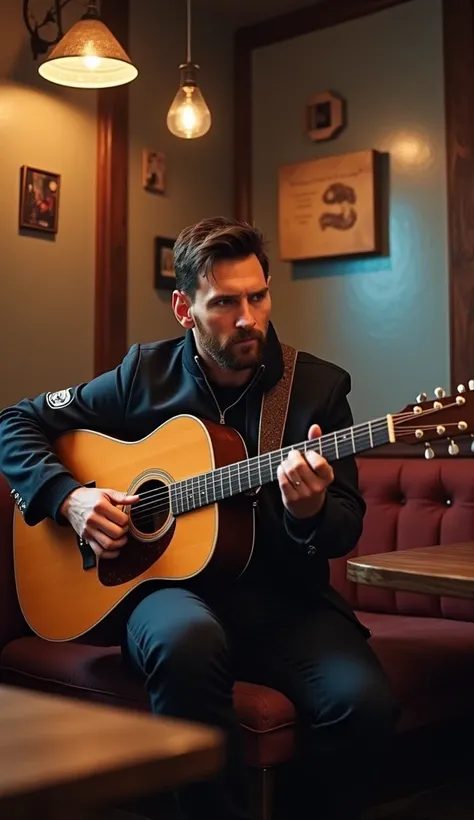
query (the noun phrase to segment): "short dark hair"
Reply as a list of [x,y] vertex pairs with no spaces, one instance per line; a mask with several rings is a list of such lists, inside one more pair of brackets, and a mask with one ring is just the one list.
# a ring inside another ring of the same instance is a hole
[[193,298],[197,289],[199,276],[208,277],[215,263],[222,260],[244,259],[252,255],[257,257],[262,267],[267,282],[269,271],[269,262],[262,232],[249,224],[225,217],[214,217],[204,219],[193,225],[186,227],[181,231],[174,244],[174,266],[177,288]]

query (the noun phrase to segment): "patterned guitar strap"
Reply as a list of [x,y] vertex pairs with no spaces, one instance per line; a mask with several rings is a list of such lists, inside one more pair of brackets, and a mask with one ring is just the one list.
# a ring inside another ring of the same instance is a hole
[[279,382],[264,396],[263,405],[260,422],[259,451],[260,455],[273,451],[281,449],[295,369],[297,354],[297,350],[289,346],[282,344],[281,346],[283,355],[284,369],[283,375]]

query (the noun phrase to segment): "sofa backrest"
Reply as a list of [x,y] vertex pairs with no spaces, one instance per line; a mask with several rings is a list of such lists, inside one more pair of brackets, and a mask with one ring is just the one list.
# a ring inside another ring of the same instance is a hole
[[13,517],[14,503],[10,493],[10,489],[2,474],[0,474],[0,650],[11,640],[29,633],[29,629],[22,616],[17,597],[14,574],[13,551],[12,545],[13,541]]
[[[358,460],[360,489],[367,503],[367,510],[362,537],[352,555],[364,555],[418,547],[474,540],[474,458],[449,457],[430,460],[419,458],[362,457]],[[388,590],[348,582],[346,575],[346,558],[331,561],[331,582],[355,609],[408,615],[431,616],[474,621],[474,601]]]

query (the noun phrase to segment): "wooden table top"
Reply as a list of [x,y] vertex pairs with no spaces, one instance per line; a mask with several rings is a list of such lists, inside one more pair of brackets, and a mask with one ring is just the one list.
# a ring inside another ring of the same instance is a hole
[[101,706],[57,696],[46,695],[0,685],[0,817],[11,818],[71,816],[64,812],[65,807],[82,806],[96,806],[174,787],[193,780],[214,775],[220,770],[223,757],[223,738],[217,730],[194,724],[106,706]]
[[347,577],[356,583],[405,591],[445,595],[463,598],[474,598],[474,542],[428,547],[355,557],[347,560]]

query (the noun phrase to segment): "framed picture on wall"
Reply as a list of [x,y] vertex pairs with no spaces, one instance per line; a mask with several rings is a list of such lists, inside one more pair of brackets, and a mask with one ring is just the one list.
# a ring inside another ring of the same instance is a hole
[[381,255],[386,253],[388,238],[388,209],[386,205],[387,191],[383,184],[384,157],[377,151],[370,149],[348,154],[324,157],[281,167],[279,171],[279,235],[280,255],[283,260],[291,261],[363,254]]
[[154,244],[154,253],[155,289],[162,290],[173,290],[176,286],[174,267],[173,249],[175,240],[170,238],[159,237],[155,237]]
[[19,228],[35,230],[53,234],[57,233],[58,227],[60,184],[60,174],[54,173],[27,166],[21,166],[20,189],[19,218]]
[[167,172],[165,155],[161,152],[155,151],[151,149],[142,149],[142,183],[144,189],[152,193],[164,194],[166,191],[166,180]]
[[311,140],[316,142],[334,139],[345,128],[346,122],[346,102],[341,96],[330,91],[325,91],[313,95],[306,107],[306,131]]

